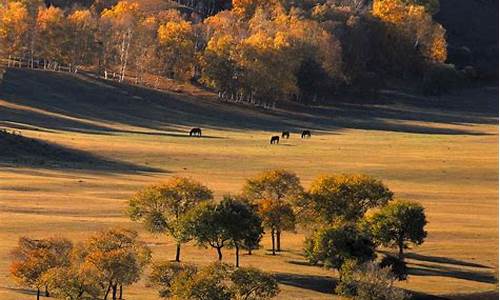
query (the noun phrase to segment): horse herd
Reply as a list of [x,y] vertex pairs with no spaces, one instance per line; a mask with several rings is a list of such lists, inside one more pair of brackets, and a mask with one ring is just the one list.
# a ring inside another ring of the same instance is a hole
[[[280,136],[272,136],[270,142],[270,144],[279,144],[280,138]],[[311,137],[311,132],[308,130],[303,130],[301,136],[302,139]],[[283,131],[281,135],[281,138],[284,139],[289,139],[290,137],[290,132],[288,131]]]
[[[192,128],[189,133],[189,136],[200,137],[202,136],[202,130],[199,128]],[[303,130],[301,134],[301,139],[307,138],[311,138],[311,132],[308,130]],[[270,140],[270,144],[279,144],[280,138],[280,136],[276,135],[277,136],[272,136]],[[290,132],[288,131],[283,131],[281,135],[282,140],[283,139],[289,139],[290,137]]]

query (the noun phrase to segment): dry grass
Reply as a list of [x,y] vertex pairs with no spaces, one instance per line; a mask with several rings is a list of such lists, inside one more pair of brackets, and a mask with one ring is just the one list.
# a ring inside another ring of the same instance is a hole
[[[28,299],[33,297],[17,287],[8,275],[9,253],[21,235],[37,236],[63,235],[78,241],[97,230],[116,225],[136,228],[151,245],[156,260],[173,259],[175,245],[165,236],[151,236],[123,215],[127,200],[133,192],[145,185],[175,175],[192,177],[206,184],[219,195],[238,191],[246,178],[266,169],[281,167],[297,172],[306,188],[315,176],[324,173],[365,173],[383,179],[398,197],[419,201],[425,206],[429,221],[427,241],[420,247],[411,250],[411,276],[401,287],[426,294],[446,294],[497,290],[495,273],[498,268],[498,138],[497,114],[488,105],[496,101],[495,92],[475,91],[484,100],[485,110],[462,109],[456,101],[472,101],[476,98],[449,97],[451,110],[421,99],[417,101],[394,95],[388,99],[404,99],[396,105],[379,105],[368,107],[350,106],[268,114],[218,104],[208,101],[113,85],[83,77],[79,78],[40,72],[9,71],[0,90],[0,125],[21,131],[24,136],[59,145],[69,151],[75,149],[112,166],[103,169],[91,159],[74,162],[47,161],[42,164],[22,164],[22,156],[15,161],[0,157],[0,300]],[[280,299],[330,299],[335,273],[304,264],[301,254],[303,234],[285,233],[283,245],[286,251],[275,257],[268,255],[269,237],[265,236],[263,249],[241,259],[243,266],[255,266],[276,274],[283,284]],[[297,133],[302,127],[313,128],[313,139],[301,141],[296,133],[280,145],[268,145],[268,139],[274,130],[288,129]],[[189,245],[183,249],[182,259],[204,264],[216,259],[214,251]],[[125,290],[128,299],[157,299],[157,293],[141,282]],[[206,138],[186,138],[185,130],[201,125]],[[226,261],[233,262],[232,252],[224,251]]]

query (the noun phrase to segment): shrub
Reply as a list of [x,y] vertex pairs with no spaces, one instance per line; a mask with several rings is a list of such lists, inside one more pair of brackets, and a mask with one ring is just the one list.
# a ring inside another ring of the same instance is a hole
[[261,300],[270,299],[276,296],[280,291],[277,281],[270,275],[255,268],[238,268],[231,274],[230,278],[232,282],[232,290],[236,300]]
[[390,255],[386,255],[382,260],[380,263],[380,267],[383,268],[389,268],[394,275],[398,280],[406,280],[408,275],[408,272],[407,267],[405,262],[401,260],[397,257]]
[[195,266],[184,264],[177,262],[168,262],[164,263],[157,263],[152,266],[152,271],[149,277],[149,282],[155,287],[159,288],[159,296],[163,298],[167,298],[171,296],[172,282],[173,284],[174,280],[182,274],[182,276],[192,276],[197,270]]
[[423,76],[422,83],[422,92],[426,95],[440,95],[449,92],[453,88],[458,87],[463,81],[463,79],[459,72],[455,69],[454,65],[448,64],[434,64],[429,66]]
[[152,285],[159,288],[159,294],[161,298],[176,299],[201,300],[206,299],[231,300],[264,300],[271,299],[280,292],[277,282],[271,275],[254,268],[234,268],[229,265],[221,263],[214,263],[198,269],[194,266],[170,262],[172,263],[161,263],[153,265],[153,271],[149,278]]
[[352,296],[356,295],[356,285],[354,279],[353,281],[353,276],[354,272],[358,266],[358,262],[355,260],[349,260],[344,263],[339,271],[339,281],[335,289],[335,293],[340,295],[347,296]]
[[306,239],[305,246],[305,253],[308,261],[315,264],[321,261],[326,269],[336,269],[340,272],[342,267],[346,261],[353,260],[360,262],[364,262],[369,261],[375,258],[374,248],[375,244],[367,234],[356,226],[350,223],[343,224],[339,223],[318,230]]
[[336,292],[341,292],[342,295],[349,296],[356,300],[401,300],[408,299],[408,294],[404,292],[404,291],[394,287],[394,283],[395,279],[389,268],[382,268],[373,263],[370,262],[354,267],[348,264],[345,271],[349,271],[349,273],[345,274],[341,277],[341,281],[337,287]]

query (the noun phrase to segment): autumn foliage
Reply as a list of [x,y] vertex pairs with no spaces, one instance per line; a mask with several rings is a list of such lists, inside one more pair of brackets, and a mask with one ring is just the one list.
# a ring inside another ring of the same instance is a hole
[[[107,1],[94,1],[90,8],[67,5],[46,7],[39,0],[19,1],[0,3],[0,54],[4,57],[12,56],[28,58],[33,66],[36,62],[64,64],[92,69],[106,76],[113,73],[121,80],[132,75],[139,84],[150,74],[186,81],[194,80],[217,92],[221,100],[271,106],[284,99],[308,103],[330,100],[337,93],[356,87],[366,91],[382,86],[381,79],[392,76],[419,79],[431,65],[444,63],[448,55],[444,28],[431,17],[439,8],[438,1],[374,0],[372,7],[359,7],[355,2],[324,1],[254,0],[237,0],[227,2],[199,1],[197,9],[208,14],[187,13],[181,9],[176,10],[162,4],[152,5],[137,0]],[[177,1],[183,5],[191,5],[189,1]]]
[[138,281],[144,268],[150,261],[151,253],[148,247],[137,238],[137,232],[119,228],[99,232],[92,236],[85,242],[75,245],[71,241],[62,238],[34,239],[24,237],[20,238],[17,248],[12,251],[14,259],[11,264],[10,270],[12,277],[21,285],[37,289],[37,300],[40,296],[40,292],[43,288],[47,297],[51,295],[58,299],[122,299],[123,295],[123,287]]
[[[153,263],[148,276],[148,284],[158,289],[159,297],[173,299],[271,299],[279,293],[278,283],[272,276],[255,268],[241,267],[240,259],[247,260],[240,253],[241,249],[252,251],[260,248],[263,235],[268,233],[272,240],[271,254],[276,255],[281,251],[281,235],[285,232],[294,232],[297,227],[305,234],[303,256],[309,263],[337,270],[340,283],[335,292],[345,295],[377,294],[405,296],[391,285],[394,277],[404,280],[408,277],[403,251],[413,245],[422,245],[427,235],[425,228],[427,223],[424,208],[419,203],[393,199],[394,194],[383,182],[371,176],[360,174],[332,174],[322,175],[313,180],[307,191],[302,187],[300,179],[295,173],[281,169],[263,171],[246,180],[240,194],[223,196],[221,200],[214,200],[212,191],[200,183],[189,178],[175,177],[161,183],[147,186],[133,195],[128,204],[128,215],[134,221],[141,222],[149,232],[169,234],[176,244],[176,261]],[[140,281],[152,258],[152,251],[139,237],[137,232],[121,228],[112,228],[97,232],[76,245],[64,238],[33,239],[25,237],[20,238],[18,245],[12,252],[10,274],[19,285],[37,290],[37,299],[43,294],[59,299],[123,299],[127,287]],[[180,261],[180,246],[192,240],[200,247],[216,249],[216,262],[204,267]],[[398,249],[400,257],[388,256],[380,262],[381,267],[389,267],[382,272],[375,261],[379,245]],[[355,282],[351,281],[368,264],[372,264],[375,271]],[[224,263],[226,249],[235,249],[235,266]],[[381,283],[376,285],[364,281],[380,276]],[[259,259],[260,252],[253,259]]]

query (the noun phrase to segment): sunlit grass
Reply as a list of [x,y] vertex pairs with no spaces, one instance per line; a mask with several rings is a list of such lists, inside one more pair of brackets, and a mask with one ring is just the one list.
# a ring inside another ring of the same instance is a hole
[[[21,235],[38,236],[62,235],[77,241],[85,238],[94,231],[111,226],[134,227],[153,248],[155,260],[174,259],[174,243],[164,236],[154,236],[144,231],[141,226],[128,220],[124,213],[128,198],[137,190],[147,184],[160,181],[174,175],[191,177],[206,184],[220,197],[224,194],[238,192],[246,178],[266,169],[284,168],[297,173],[306,188],[316,175],[328,173],[365,173],[382,179],[395,193],[397,197],[421,202],[425,206],[429,221],[427,241],[422,246],[408,251],[421,255],[421,259],[410,259],[411,266],[416,270],[401,287],[418,292],[440,294],[494,290],[497,286],[492,275],[498,267],[498,126],[486,124],[465,124],[413,122],[421,126],[450,128],[456,130],[471,130],[485,135],[449,134],[424,134],[364,129],[340,129],[315,133],[310,140],[301,140],[295,131],[290,138],[277,145],[269,145],[269,138],[274,132],[257,129],[242,130],[227,126],[223,118],[218,127],[204,129],[204,134],[213,138],[193,138],[164,134],[173,132],[154,130],[136,125],[133,129],[144,133],[113,132],[104,134],[82,133],[62,129],[51,131],[22,130],[23,135],[79,150],[111,160],[159,170],[155,172],[112,170],[94,170],[90,167],[78,168],[49,168],[8,165],[0,168],[0,300],[26,299],[31,297],[12,289],[16,287],[8,275],[9,253]],[[241,259],[242,266],[255,266],[277,274],[287,274],[294,278],[293,285],[282,285],[281,299],[331,299],[334,272],[302,264],[302,242],[304,237],[299,229],[299,233],[285,233],[283,245],[286,251],[275,257],[268,255],[269,237],[264,237],[263,248],[251,256],[244,255]],[[214,251],[189,245],[183,248],[182,260],[205,264],[216,259]],[[127,299],[157,299],[156,291],[141,282],[127,289]],[[114,129],[131,130],[125,121],[117,121],[112,124]],[[225,261],[233,262],[232,250],[224,250]],[[96,118],[93,123],[102,126],[110,124]],[[178,126],[177,129],[188,130],[188,126]],[[438,257],[439,261],[428,261]]]

